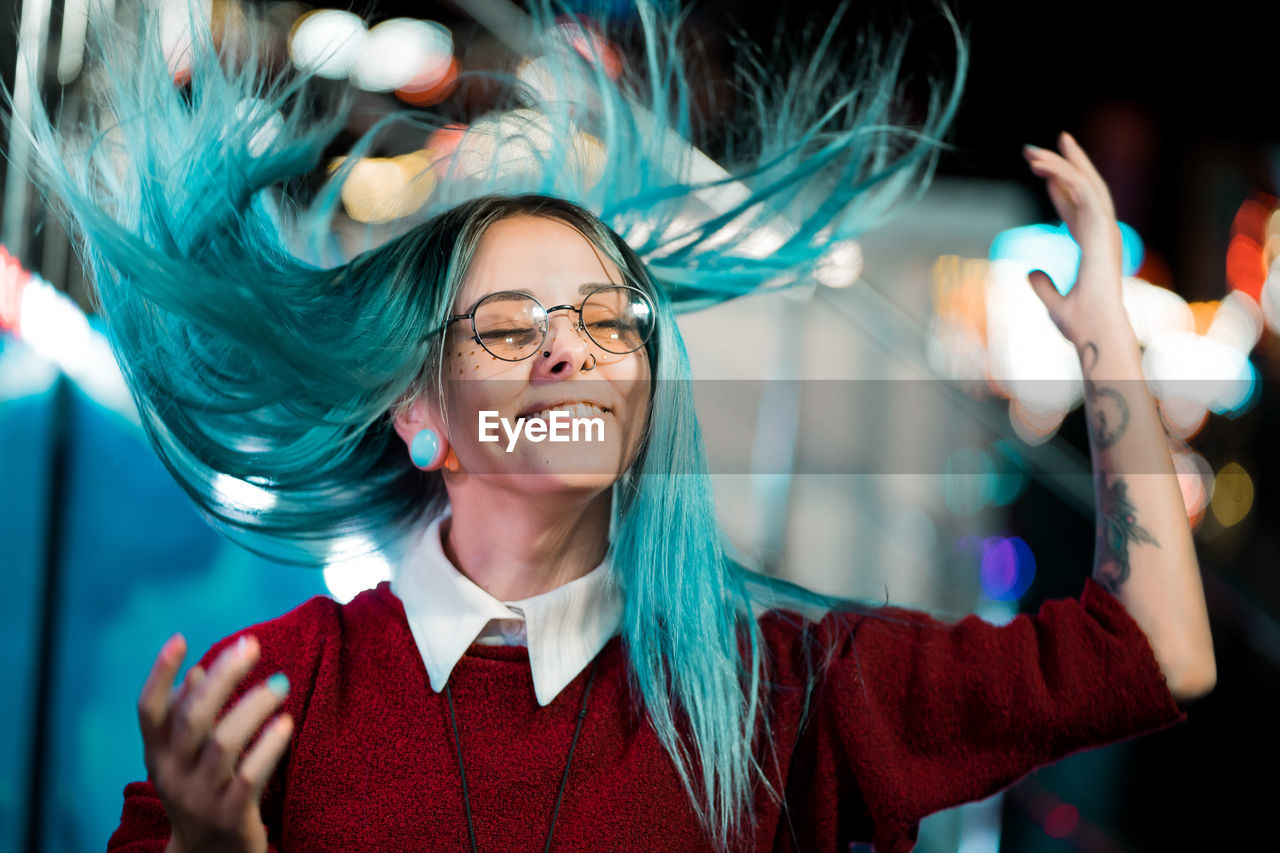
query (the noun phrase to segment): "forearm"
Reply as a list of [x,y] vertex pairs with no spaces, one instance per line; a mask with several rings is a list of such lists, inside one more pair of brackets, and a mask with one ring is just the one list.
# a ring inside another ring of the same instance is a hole
[[1120,601],[1146,633],[1173,696],[1183,701],[1209,693],[1216,681],[1216,670],[1203,588],[1188,519],[1157,409],[1143,378],[1138,343],[1122,312],[1095,326],[1091,338],[1078,345],[1085,381],[1085,403],[1094,469],[1097,522],[1094,577]]

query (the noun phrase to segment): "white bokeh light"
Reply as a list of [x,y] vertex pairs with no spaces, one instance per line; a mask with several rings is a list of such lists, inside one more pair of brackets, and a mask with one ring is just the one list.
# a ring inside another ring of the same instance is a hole
[[444,27],[436,23],[406,18],[396,18],[379,23],[370,29],[358,55],[350,69],[351,82],[358,87],[373,92],[389,92],[413,82],[420,86],[430,85],[425,80],[434,74],[434,82],[447,73],[452,53],[452,37]]
[[1254,390],[1256,374],[1245,353],[1216,339],[1191,333],[1170,331],[1159,334],[1151,341],[1143,355],[1143,371],[1153,392],[1168,405],[1177,405],[1177,401],[1202,407],[1218,413],[1239,411],[1248,403]]
[[1193,314],[1187,302],[1176,293],[1166,288],[1156,286],[1134,276],[1123,280],[1122,299],[1127,316],[1138,340],[1145,347],[1154,336],[1166,331],[1193,332],[1195,327]]
[[369,35],[365,22],[353,13],[337,10],[318,10],[304,17],[296,26],[290,42],[290,53],[294,63],[300,70],[313,72],[318,76],[330,79],[341,79],[346,77],[361,54]]
[[376,549],[368,539],[360,536],[349,536],[337,541],[330,550],[328,560],[323,572],[324,581],[334,599],[345,604],[361,592],[375,587],[383,581],[391,580],[391,566],[385,555]]

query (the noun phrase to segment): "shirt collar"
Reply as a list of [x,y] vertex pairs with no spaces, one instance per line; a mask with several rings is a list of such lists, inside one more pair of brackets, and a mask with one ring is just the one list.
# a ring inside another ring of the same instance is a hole
[[546,706],[591,662],[620,628],[623,608],[621,595],[611,575],[608,558],[584,576],[544,593],[517,601],[499,601],[461,573],[444,554],[440,534],[441,523],[449,513],[435,518],[417,541],[411,543],[391,580],[392,592],[401,600],[411,632],[422,655],[433,691],[442,691],[454,667],[491,619],[524,619],[535,694],[540,706]]

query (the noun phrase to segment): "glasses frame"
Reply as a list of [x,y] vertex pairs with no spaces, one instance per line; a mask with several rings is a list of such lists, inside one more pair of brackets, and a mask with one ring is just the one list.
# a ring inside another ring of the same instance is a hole
[[[575,329],[600,350],[611,355],[626,355],[644,348],[652,336],[657,324],[656,307],[652,299],[641,289],[630,284],[602,284],[585,294],[579,305],[564,304],[546,308],[536,297],[524,291],[500,291],[488,294],[476,302],[468,313],[453,315],[446,320],[440,331],[445,333],[452,323],[463,320],[471,320],[471,338],[493,357],[512,363],[526,360],[542,349],[550,332],[551,313],[565,309],[577,314]],[[482,305],[491,298],[517,295],[531,300],[542,309],[547,321],[541,342],[528,355],[518,358],[507,358],[491,351],[481,340],[475,325],[475,316]],[[649,308],[652,321],[644,338],[638,346],[622,353],[607,349],[595,339],[585,327],[582,317],[583,308],[593,295],[605,289],[624,289],[636,293]]]

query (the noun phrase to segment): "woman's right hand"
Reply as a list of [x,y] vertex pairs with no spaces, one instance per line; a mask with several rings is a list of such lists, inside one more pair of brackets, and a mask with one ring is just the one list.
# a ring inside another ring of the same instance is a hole
[[243,637],[223,650],[206,673],[199,665],[192,667],[176,693],[171,688],[186,651],[185,639],[176,634],[163,645],[139,697],[138,710],[146,767],[162,801],[171,826],[170,853],[199,853],[203,851],[246,851],[264,853],[269,847],[258,804],[267,782],[290,741],[292,721],[288,714],[280,714],[268,724],[254,747],[241,758],[241,751],[287,693],[287,681],[281,673],[252,688],[218,721],[216,716],[234,689],[250,673],[261,651],[255,638]]

